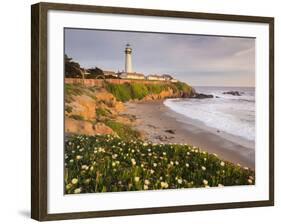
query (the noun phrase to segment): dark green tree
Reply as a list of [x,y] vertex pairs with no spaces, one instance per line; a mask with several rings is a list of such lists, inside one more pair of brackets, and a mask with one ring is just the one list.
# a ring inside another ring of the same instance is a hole
[[85,78],[90,79],[102,79],[106,78],[104,76],[103,70],[99,69],[101,68],[96,67],[94,68],[88,69],[88,72],[91,74],[87,74]]
[[72,58],[68,57],[65,53],[64,58],[65,68],[64,66],[65,73],[65,77],[68,78],[83,78],[83,72],[81,66],[80,68],[80,64],[72,60]]

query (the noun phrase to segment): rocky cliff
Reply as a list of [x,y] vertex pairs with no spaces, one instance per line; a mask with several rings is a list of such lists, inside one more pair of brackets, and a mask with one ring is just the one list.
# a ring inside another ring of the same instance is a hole
[[139,135],[131,127],[134,123],[135,118],[126,116],[122,113],[124,110],[124,102],[137,101],[147,101],[160,100],[168,98],[186,97],[194,94],[194,90],[186,84],[154,84],[152,85],[136,83],[138,84],[124,84],[106,84],[102,87],[89,87],[79,84],[65,84],[65,130],[66,134],[83,134],[87,135],[106,134],[120,135],[130,133],[133,137]]

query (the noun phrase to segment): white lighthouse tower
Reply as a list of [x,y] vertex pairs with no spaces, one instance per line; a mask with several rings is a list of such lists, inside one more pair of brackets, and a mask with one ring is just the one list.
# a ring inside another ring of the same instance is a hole
[[127,73],[131,73],[133,72],[132,65],[132,47],[131,49],[130,44],[127,44],[125,50],[125,72]]

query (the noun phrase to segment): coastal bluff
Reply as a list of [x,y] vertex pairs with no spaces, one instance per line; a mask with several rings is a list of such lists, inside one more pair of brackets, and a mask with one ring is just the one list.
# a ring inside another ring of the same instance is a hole
[[97,86],[101,87],[104,85],[104,81],[105,82],[113,84],[117,84],[134,83],[138,83],[152,85],[152,84],[156,84],[171,83],[170,81],[166,81],[150,80],[146,80],[128,79],[90,79],[72,78],[65,78],[65,84],[82,84],[87,87]]
[[135,118],[130,116],[126,116],[123,112],[125,108],[124,102],[144,102],[148,101],[152,102],[169,98],[178,98],[189,97],[194,94],[193,88],[187,84],[182,82],[174,83],[163,81],[127,80],[117,80],[111,79],[107,80],[91,79],[65,79],[65,132],[71,134],[84,134],[88,135],[105,134],[115,134],[119,136],[125,134],[130,133],[133,135],[140,135],[142,134],[133,130],[132,126],[134,126]]

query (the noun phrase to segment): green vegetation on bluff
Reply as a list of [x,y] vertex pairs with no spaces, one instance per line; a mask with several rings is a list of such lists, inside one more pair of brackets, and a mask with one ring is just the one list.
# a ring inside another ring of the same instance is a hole
[[167,91],[171,90],[174,97],[183,97],[190,96],[193,90],[192,87],[187,84],[182,82],[172,83],[162,83],[164,84],[154,83],[152,80],[151,84],[131,82],[131,83],[118,84],[114,84],[106,82],[105,83],[105,88],[116,97],[117,100],[124,102],[131,100],[140,100],[149,95],[154,94],[159,94],[163,91]]
[[223,161],[214,154],[210,154],[190,145],[184,144],[157,144],[147,143],[136,139],[126,140],[108,135],[84,136],[71,136],[65,143],[65,190],[66,194],[79,193],[106,192],[169,189],[207,187],[218,187],[238,185],[248,185],[255,184],[255,180],[254,171],[244,167],[237,166],[229,162]]

